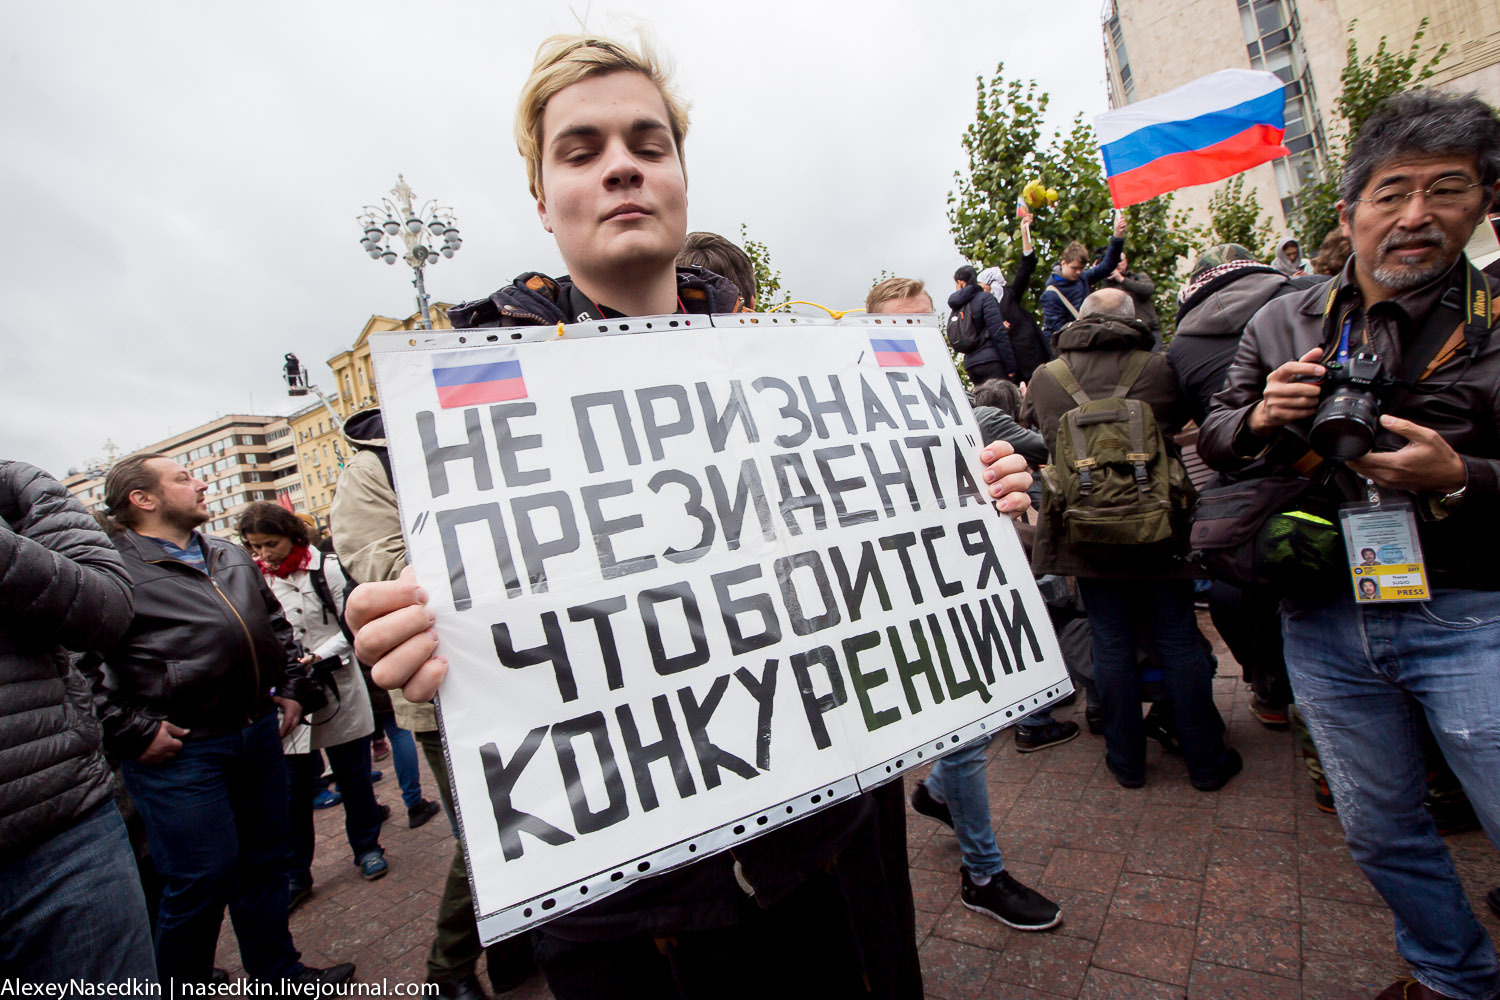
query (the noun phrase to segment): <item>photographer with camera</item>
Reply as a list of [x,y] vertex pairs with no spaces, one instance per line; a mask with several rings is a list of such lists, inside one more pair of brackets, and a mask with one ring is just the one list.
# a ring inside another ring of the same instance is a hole
[[[1464,257],[1463,247],[1496,198],[1500,171],[1500,118],[1475,97],[1415,92],[1387,99],[1367,120],[1352,146],[1340,184],[1339,217],[1355,253],[1334,282],[1273,300],[1250,321],[1227,380],[1201,430],[1198,451],[1213,466],[1232,471],[1260,458],[1299,476],[1286,491],[1308,533],[1281,548],[1301,558],[1300,586],[1281,606],[1286,658],[1296,698],[1321,756],[1352,855],[1394,913],[1397,946],[1416,977],[1391,985],[1380,998],[1492,998],[1500,991],[1500,966],[1422,801],[1426,786],[1417,722],[1423,712],[1493,842],[1500,843],[1500,708],[1500,528],[1492,514],[1500,485],[1500,357],[1493,284]],[[1361,566],[1366,547],[1376,549],[1377,566]]]
[[370,696],[352,654],[352,639],[342,618],[346,578],[335,556],[313,547],[307,524],[293,512],[270,502],[251,503],[241,515],[237,531],[283,609],[298,641],[310,657],[309,671],[323,689],[326,705],[306,712],[300,723],[282,738],[288,780],[290,836],[288,854],[289,909],[294,910],[312,894],[311,865],[314,853],[313,797],[323,762],[313,751],[324,750],[343,799],[346,835],[356,864],[367,881],[385,876],[389,868],[379,838],[383,818],[372,787],[370,737],[375,728]]

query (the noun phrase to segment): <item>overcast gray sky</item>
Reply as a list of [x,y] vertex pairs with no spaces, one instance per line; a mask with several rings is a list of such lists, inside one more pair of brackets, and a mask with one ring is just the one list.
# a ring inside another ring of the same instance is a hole
[[465,247],[427,276],[433,298],[454,302],[486,294],[524,270],[560,271],[557,251],[538,223],[511,135],[515,99],[540,40],[588,18],[589,28],[617,33],[643,23],[674,62],[679,89],[693,104],[687,150],[691,227],[737,235],[742,222],[765,244],[793,296],[851,308],[881,270],[924,278],[943,297],[958,261],[947,226],[945,202],[963,158],[959,137],[975,111],[975,78],[1004,61],[1007,75],[1036,79],[1051,93],[1050,124],[1106,110],[1098,3],[953,3],[637,0],[627,3],[388,2],[55,2],[0,5],[0,184],[8,233],[0,244],[0,456],[30,461],[58,475],[102,456],[107,437],[127,451],[227,412],[287,413],[294,407],[279,378],[282,354],[294,350],[331,389],[325,358],[350,344],[372,312],[403,317],[415,310],[408,267],[373,262],[360,250],[356,212],[391,189],[399,171],[419,194],[455,207]]

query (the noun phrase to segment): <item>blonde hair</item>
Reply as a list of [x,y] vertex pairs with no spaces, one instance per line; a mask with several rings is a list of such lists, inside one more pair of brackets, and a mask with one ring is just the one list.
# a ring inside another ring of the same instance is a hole
[[[873,287],[867,295],[865,307],[868,313],[878,313],[886,303],[925,294],[925,283],[918,279],[892,277],[880,282]],[[929,304],[932,298],[928,294]]]
[[635,48],[614,40],[593,34],[554,35],[545,40],[538,49],[534,64],[520,95],[515,123],[515,136],[518,149],[526,164],[530,193],[539,200],[543,200],[542,167],[542,122],[547,103],[563,89],[590,77],[623,71],[638,73],[648,78],[660,93],[667,112],[669,128],[685,175],[684,139],[689,125],[688,107],[672,87],[667,69],[643,33]]

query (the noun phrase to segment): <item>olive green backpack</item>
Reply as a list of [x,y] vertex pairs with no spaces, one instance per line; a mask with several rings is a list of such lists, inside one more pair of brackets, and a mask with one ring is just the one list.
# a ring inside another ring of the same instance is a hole
[[1185,517],[1193,503],[1193,488],[1180,461],[1168,450],[1150,405],[1125,397],[1152,357],[1147,351],[1134,351],[1124,367],[1120,383],[1107,398],[1093,400],[1085,393],[1067,362],[1058,358],[1043,367],[1079,405],[1060,417],[1052,463],[1041,470],[1044,492],[1043,505],[1055,527],[1060,524],[1069,545],[1146,545],[1170,540],[1181,528],[1185,538]]

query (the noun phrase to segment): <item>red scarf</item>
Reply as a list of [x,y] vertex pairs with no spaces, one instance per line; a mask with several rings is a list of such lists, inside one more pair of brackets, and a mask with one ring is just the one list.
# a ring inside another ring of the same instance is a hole
[[258,559],[256,561],[262,573],[284,579],[293,573],[306,569],[311,560],[312,552],[310,546],[299,544],[294,546],[286,558],[275,568]]

